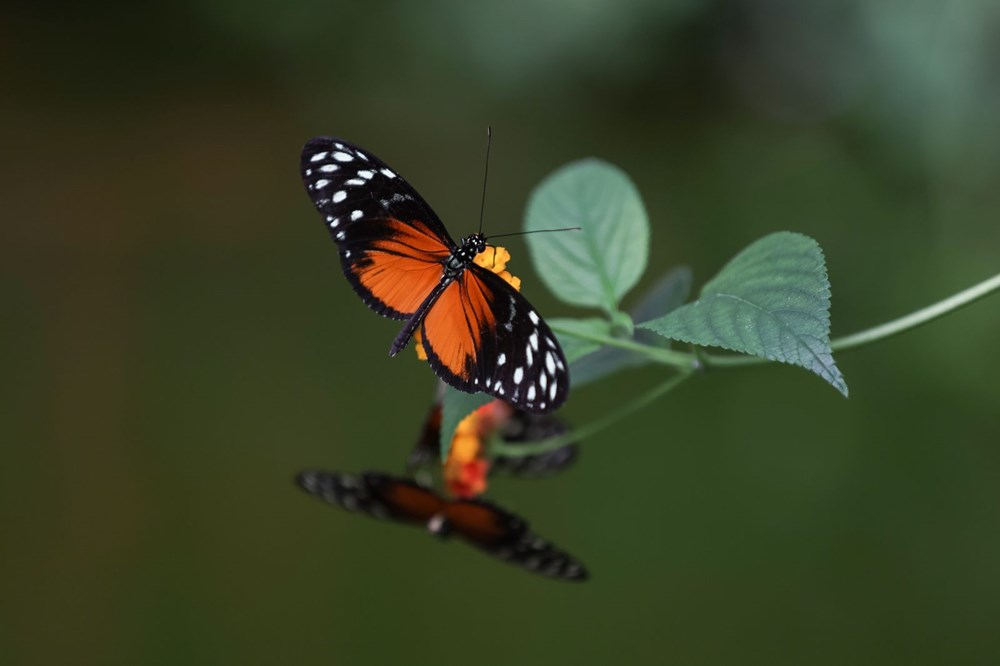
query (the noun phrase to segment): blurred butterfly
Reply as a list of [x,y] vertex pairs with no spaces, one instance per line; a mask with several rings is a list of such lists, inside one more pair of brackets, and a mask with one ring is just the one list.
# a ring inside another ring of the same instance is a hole
[[[490,473],[499,470],[520,478],[538,478],[548,476],[564,470],[575,462],[579,452],[578,444],[570,443],[551,451],[521,456],[511,456],[497,455],[492,457]],[[500,437],[505,443],[530,443],[566,434],[570,430],[564,423],[550,415],[537,415],[507,406],[507,416],[498,421],[497,430]],[[442,408],[440,402],[435,402],[429,411],[417,440],[407,460],[407,467],[411,470],[440,464],[440,439]]]
[[588,573],[580,562],[531,532],[525,520],[490,503],[479,500],[461,500],[449,501],[408,479],[372,472],[354,475],[308,469],[297,475],[296,481],[301,488],[319,499],[353,512],[362,512],[377,518],[415,525],[424,525],[433,534],[440,537],[454,536],[494,556],[538,574],[565,581],[582,581],[588,579]]
[[487,238],[477,232],[455,243],[434,211],[405,180],[372,154],[340,139],[317,136],[306,143],[300,161],[305,188],[338,246],[343,270],[353,288],[367,305],[381,315],[406,322],[391,346],[390,357],[404,348],[419,327],[431,368],[444,381],[462,392],[487,392],[534,414],[555,410],[565,402],[570,387],[565,357],[552,331],[522,295],[494,273],[473,263],[473,258],[487,248]]

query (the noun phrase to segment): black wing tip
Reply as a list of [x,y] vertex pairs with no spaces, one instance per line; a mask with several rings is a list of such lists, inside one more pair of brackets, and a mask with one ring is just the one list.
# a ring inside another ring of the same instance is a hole
[[302,470],[296,473],[294,477],[294,483],[301,488],[308,490],[308,486],[312,485],[318,477],[319,475],[325,473],[317,469],[305,469],[307,470]]

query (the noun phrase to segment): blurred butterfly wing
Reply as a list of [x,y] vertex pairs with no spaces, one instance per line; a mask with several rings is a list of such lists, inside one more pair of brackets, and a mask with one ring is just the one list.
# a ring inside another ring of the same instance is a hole
[[588,573],[581,563],[530,531],[526,522],[517,516],[486,502],[475,500],[461,500],[450,503],[443,511],[453,534],[470,544],[494,556],[538,574],[566,581],[582,581],[588,579]]
[[522,295],[498,276],[473,263],[459,277],[446,286],[423,320],[422,335],[429,362],[440,377],[451,386],[466,392],[484,392],[503,399],[518,408],[533,413],[545,413],[555,410],[565,402],[570,387],[565,357],[553,333]]
[[424,525],[434,516],[444,511],[448,503],[441,497],[411,480],[370,472],[364,475],[365,482],[371,491],[390,512],[391,516],[397,519]]
[[443,272],[442,260],[447,258],[455,244],[434,211],[407,182],[375,156],[346,141],[330,137],[317,137],[309,140],[302,151],[301,164],[302,177],[308,193],[338,247],[343,270],[350,283],[366,304],[380,314],[397,319],[408,319],[440,282]]
[[[541,478],[564,470],[574,464],[579,454],[579,448],[574,442],[542,453],[520,456],[505,456],[499,455],[494,458],[491,470],[503,471],[514,476],[525,478]],[[517,444],[535,442],[566,434],[570,430],[564,423],[550,415],[537,415],[518,410],[504,425],[500,433],[504,442]]]
[[407,460],[407,468],[411,470],[435,464],[440,464],[440,435],[442,411],[442,402],[434,402],[431,407],[426,417],[419,436]]
[[352,512],[360,512],[382,519],[389,519],[422,526],[434,515],[442,511],[447,503],[434,493],[409,480],[371,472],[360,475],[354,475],[315,470],[306,470],[297,475],[296,482],[305,491],[321,500]]

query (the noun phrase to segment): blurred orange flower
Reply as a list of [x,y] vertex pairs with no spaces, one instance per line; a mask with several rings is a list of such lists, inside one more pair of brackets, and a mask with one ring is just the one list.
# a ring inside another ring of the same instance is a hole
[[443,475],[446,487],[454,497],[469,498],[480,494],[486,490],[489,462],[485,456],[484,443],[500,425],[510,417],[513,411],[508,404],[500,400],[494,400],[471,413],[457,425],[448,458],[444,464]]

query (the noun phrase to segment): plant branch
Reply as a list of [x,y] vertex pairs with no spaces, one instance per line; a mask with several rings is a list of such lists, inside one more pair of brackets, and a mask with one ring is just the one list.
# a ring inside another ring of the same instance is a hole
[[518,444],[512,444],[495,441],[490,446],[491,454],[517,457],[548,452],[574,442],[579,442],[615,424],[658,399],[675,388],[691,376],[692,372],[680,372],[637,398],[600,418],[582,426],[574,428],[571,432],[537,442]]
[[[829,343],[833,352],[845,351],[867,345],[899,334],[927,323],[959,309],[1000,290],[1000,273],[939,302],[897,319],[853,334],[834,339]],[[553,325],[553,330],[582,339],[637,352],[656,362],[688,371],[697,368],[700,363],[708,367],[730,367],[756,365],[771,362],[766,358],[737,354],[710,354],[702,352],[693,354],[651,346],[632,340],[567,329]]]
[[1000,289],[1000,273],[973,286],[934,304],[900,318],[866,330],[831,341],[832,351],[844,351],[885,339],[922,325],[972,303]]
[[[1000,273],[939,302],[897,319],[862,331],[832,340],[830,344],[831,350],[837,352],[846,351],[880,341],[918,327],[972,303],[1000,289]],[[718,355],[704,354],[704,361],[707,366],[716,367],[728,367],[754,365],[769,362],[768,359],[743,355]]]
[[698,360],[691,354],[653,346],[640,343],[630,339],[612,337],[600,334],[564,328],[554,324],[550,324],[550,328],[554,331],[604,345],[634,351],[644,355],[653,361],[663,364],[673,366],[685,371],[689,371],[695,368]]

